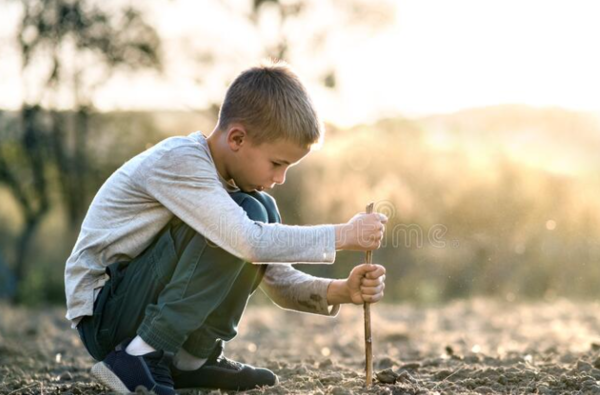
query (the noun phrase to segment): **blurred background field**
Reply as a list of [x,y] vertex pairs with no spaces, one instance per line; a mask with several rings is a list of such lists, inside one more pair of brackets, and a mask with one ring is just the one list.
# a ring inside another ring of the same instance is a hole
[[[371,201],[391,218],[383,247],[373,258],[388,268],[386,300],[435,303],[483,295],[511,302],[527,299],[596,299],[600,294],[600,111],[590,92],[597,91],[599,59],[589,49],[598,28],[588,16],[591,12],[584,3],[495,2],[484,10],[477,2],[460,1],[449,7],[442,2],[344,1],[152,1],[142,5],[124,1],[13,0],[0,3],[0,122],[0,296],[28,304],[64,303],[63,270],[87,207],[102,182],[126,160],[166,137],[212,130],[227,85],[240,71],[267,56],[288,60],[307,83],[328,127],[324,145],[288,173],[287,183],[273,190],[285,222],[297,225],[344,222]],[[300,266],[303,270],[326,277],[341,277],[362,260],[362,253],[341,252],[334,266]],[[557,37],[554,27],[558,24],[574,28]]]

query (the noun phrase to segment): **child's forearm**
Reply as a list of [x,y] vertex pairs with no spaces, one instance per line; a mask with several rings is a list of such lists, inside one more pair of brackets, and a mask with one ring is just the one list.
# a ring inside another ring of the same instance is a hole
[[327,292],[327,301],[328,305],[342,304],[351,302],[349,291],[346,280],[332,280],[328,287]]

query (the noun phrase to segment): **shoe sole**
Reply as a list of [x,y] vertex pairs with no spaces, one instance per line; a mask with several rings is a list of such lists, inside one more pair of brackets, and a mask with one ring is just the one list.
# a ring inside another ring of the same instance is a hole
[[[279,385],[280,383],[279,377],[276,374],[275,378],[275,382],[273,384],[260,386],[258,385],[253,387],[243,388],[238,387],[236,388],[227,388],[227,389],[212,387],[207,387],[205,388],[207,389],[217,389],[227,391],[246,391],[263,388],[270,388]],[[204,388],[206,387],[176,387],[175,389],[178,390],[182,390],[186,391],[193,390],[197,390],[200,388]]]
[[102,362],[98,362],[92,367],[91,372],[93,376],[97,379],[103,384],[119,394],[130,394],[131,392],[119,378]]

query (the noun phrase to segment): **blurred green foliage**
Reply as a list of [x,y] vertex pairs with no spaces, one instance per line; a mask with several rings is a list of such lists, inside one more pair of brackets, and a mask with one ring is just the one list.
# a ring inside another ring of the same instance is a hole
[[[84,216],[91,186],[87,182],[97,172],[88,142],[95,92],[98,86],[118,69],[161,69],[160,39],[154,28],[146,23],[140,11],[130,6],[108,12],[95,3],[85,0],[74,2],[66,0],[29,0],[20,2],[22,13],[15,34],[16,47],[21,58],[21,79],[24,93],[18,117],[4,117],[0,126],[0,182],[14,197],[14,210],[20,214],[21,230],[13,242],[12,273],[5,282],[10,283],[8,295],[13,302],[29,299],[31,294],[25,287],[25,278],[29,270],[31,243],[41,223],[53,207],[52,193],[61,193],[61,209],[65,211],[71,228],[78,226]],[[61,94],[69,99],[69,111],[61,111]]]
[[[311,202],[302,202],[301,217],[310,222],[343,220],[371,200],[383,211],[393,215],[387,228],[386,247],[375,253],[374,260],[386,265],[388,272],[387,300],[439,301],[477,295],[496,296],[510,300],[517,298],[597,297],[600,278],[600,198],[599,167],[600,125],[594,116],[555,109],[539,110],[516,106],[500,106],[422,119],[415,122],[389,120],[334,134],[297,180],[302,184],[297,190],[316,189],[310,196]],[[360,262],[361,254],[343,254],[334,268],[317,269],[318,273],[344,275],[339,268]]]
[[[371,201],[376,201],[376,209],[390,216],[384,247],[374,253],[374,261],[388,268],[386,301],[436,302],[475,296],[494,296],[512,301],[521,298],[593,298],[600,295],[600,185],[599,175],[600,124],[593,116],[555,109],[536,109],[504,106],[412,120],[390,119],[344,131],[330,126],[323,148],[313,153],[289,172],[287,182],[273,191],[285,222],[293,224],[337,223],[345,221]],[[131,157],[166,137],[201,130],[208,134],[215,121],[211,116],[198,113],[155,113],[91,114],[90,156],[89,189],[94,192],[112,172]],[[79,231],[70,227],[64,206],[60,204],[57,181],[51,179],[52,210],[44,220],[29,253],[29,268],[23,284],[26,302],[52,301],[63,302],[63,266]],[[10,262],[19,221],[13,210],[16,204],[6,190],[0,189],[0,250]],[[356,252],[339,252],[335,265],[301,265],[301,269],[321,276],[342,277],[348,274],[350,267],[363,261],[363,254]],[[3,112],[0,120],[6,120],[16,115]]]

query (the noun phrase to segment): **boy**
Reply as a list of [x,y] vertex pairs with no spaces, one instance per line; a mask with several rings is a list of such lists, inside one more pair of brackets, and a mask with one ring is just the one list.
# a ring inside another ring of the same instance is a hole
[[383,296],[385,269],[378,265],[361,265],[354,268],[346,280],[331,280],[310,276],[282,263],[333,263],[336,249],[369,250],[379,248],[387,218],[379,214],[357,214],[347,224],[310,226],[283,226],[274,200],[263,191],[284,183],[286,171],[309,153],[311,146],[321,138],[322,128],[309,97],[299,79],[285,64],[276,62],[242,72],[228,89],[215,129],[208,138],[197,132],[185,137],[168,138],[127,162],[108,179],[96,195],[83,222],[80,235],[66,266],[67,317],[78,330],[85,347],[98,362],[92,369],[93,375],[114,391],[126,394],[141,385],[158,394],[175,394],[174,389],[206,387],[238,390],[277,384],[278,378],[273,372],[232,361],[223,356],[223,343],[233,338],[249,297],[259,285],[280,307],[318,314],[335,316],[341,303],[377,302]]

